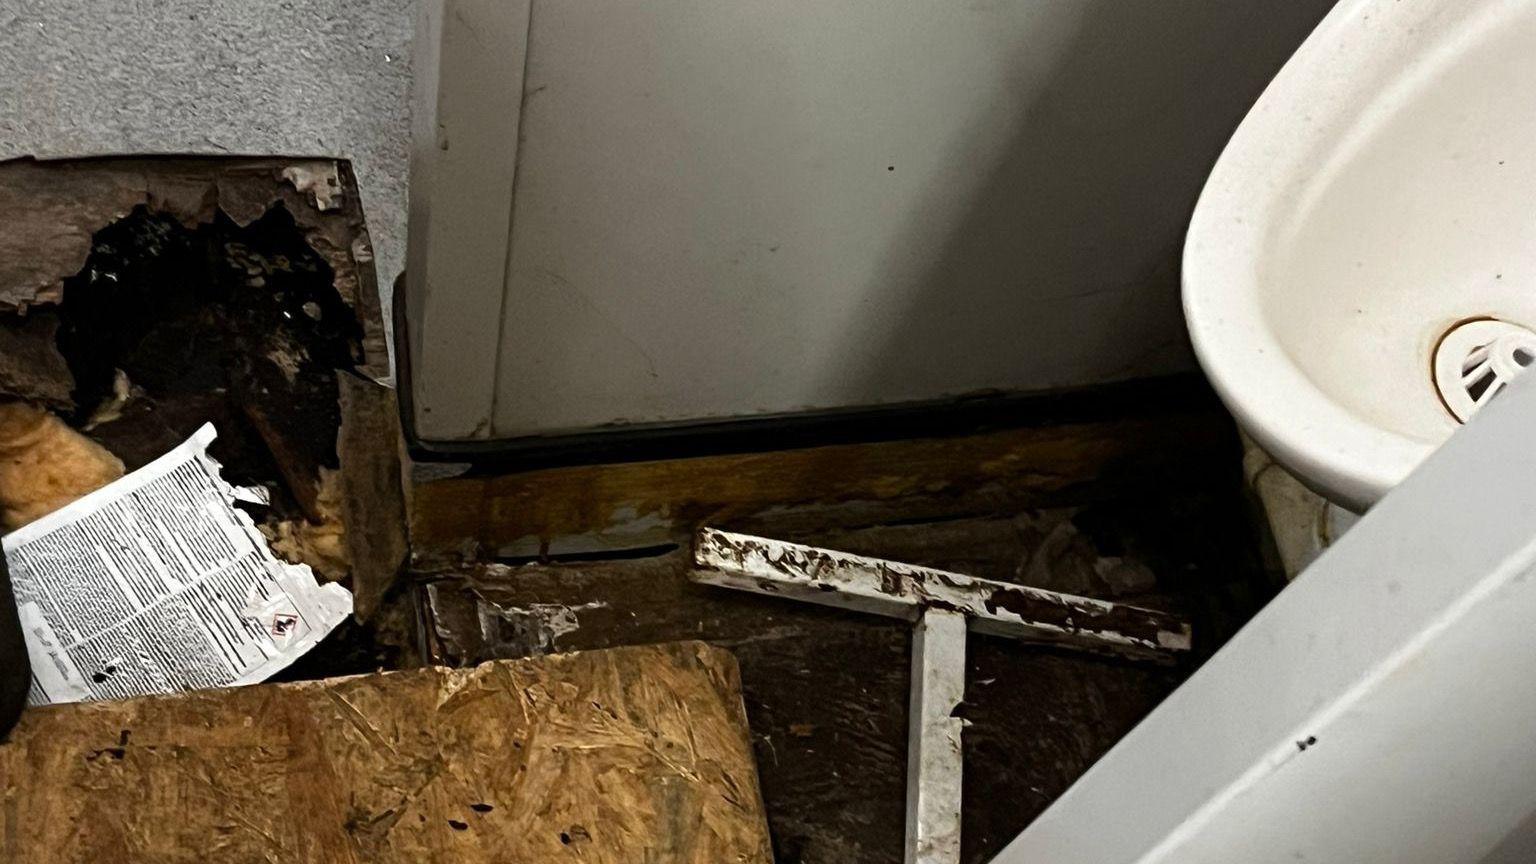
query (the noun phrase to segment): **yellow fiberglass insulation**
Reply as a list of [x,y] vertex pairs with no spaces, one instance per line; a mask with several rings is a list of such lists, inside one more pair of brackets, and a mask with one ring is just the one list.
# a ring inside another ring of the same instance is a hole
[[67,425],[52,413],[26,402],[0,402],[0,523],[8,532],[35,520],[124,475],[124,463],[99,444]]

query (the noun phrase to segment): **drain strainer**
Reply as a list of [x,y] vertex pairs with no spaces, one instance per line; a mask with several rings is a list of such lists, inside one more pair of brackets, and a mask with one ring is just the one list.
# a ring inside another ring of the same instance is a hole
[[1478,410],[1499,394],[1514,376],[1536,364],[1536,332],[1516,324],[1494,319],[1480,319],[1460,323],[1446,333],[1435,350],[1433,361],[1434,382],[1444,404],[1459,421],[1465,422]]

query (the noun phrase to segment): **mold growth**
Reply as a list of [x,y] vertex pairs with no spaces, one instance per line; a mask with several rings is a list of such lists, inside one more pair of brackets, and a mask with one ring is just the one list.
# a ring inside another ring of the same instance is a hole
[[315,525],[337,522],[327,477],[338,468],[337,433],[341,423],[337,377],[361,363],[362,328],[334,286],[332,269],[308,243],[289,211],[280,202],[243,227],[218,210],[210,221],[191,226],[141,205],[96,233],[83,269],[65,280],[62,302],[55,311],[32,313],[58,316],[56,343],[74,380],[73,411],[66,417],[122,459],[130,471],[152,460],[184,440],[204,422],[212,422],[220,434],[210,449],[233,484],[266,487],[272,500],[267,524],[305,522]]

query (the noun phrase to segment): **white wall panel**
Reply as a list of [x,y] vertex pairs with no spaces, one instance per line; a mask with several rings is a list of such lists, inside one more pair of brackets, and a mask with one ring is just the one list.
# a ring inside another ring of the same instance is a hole
[[[1103,382],[1188,368],[1177,294],[1177,259],[1185,222],[1208,167],[1254,97],[1327,6],[1327,0],[1275,4],[1252,0],[1013,0],[1009,2],[636,0],[628,2],[531,1],[519,129],[509,243],[459,242],[449,257],[506,261],[503,287],[480,277],[427,284],[415,362],[418,431],[426,438],[509,437],[579,431],[612,424],[669,423],[922,401],[983,391],[1021,392]],[[504,292],[496,345],[483,341],[485,297]],[[434,325],[440,314],[476,321],[474,328]],[[434,198],[434,207],[496,208]],[[463,42],[454,50],[509,50],[482,43]],[[494,353],[495,382],[479,375]],[[443,0],[447,14],[472,0]]]

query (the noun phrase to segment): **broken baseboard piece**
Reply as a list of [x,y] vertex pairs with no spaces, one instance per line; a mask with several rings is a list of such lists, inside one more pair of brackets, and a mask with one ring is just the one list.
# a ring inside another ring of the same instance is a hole
[[34,677],[30,704],[105,700],[256,683],[280,671],[315,645],[352,611],[352,594],[338,584],[319,585],[309,566],[277,560],[251,518],[234,503],[265,504],[264,490],[243,490],[225,481],[207,449],[218,433],[206,423],[191,438],[153,462],[1,538],[9,568]]
[[964,698],[966,682],[966,644],[969,629],[1023,641],[1047,642],[1134,658],[1166,659],[1168,653],[1190,649],[1189,626],[1164,613],[881,559],[703,527],[695,538],[693,578],[696,582],[913,621],[909,695],[905,864],[959,864],[961,856],[962,734],[965,720],[955,714]]
[[695,562],[700,568],[691,577],[697,582],[778,596],[914,621],[930,607],[962,612],[976,632],[1033,642],[1064,644],[1093,652],[1167,662],[1192,649],[1191,627],[1174,616],[1153,610],[782,541],[706,528],[699,530],[695,547]]
[[737,663],[728,651],[693,641],[494,662],[468,669],[431,668],[27,711],[0,757],[0,792],[15,830],[0,832],[0,861],[144,864],[280,861],[325,864],[580,862],[588,864],[772,864],[773,857]]

